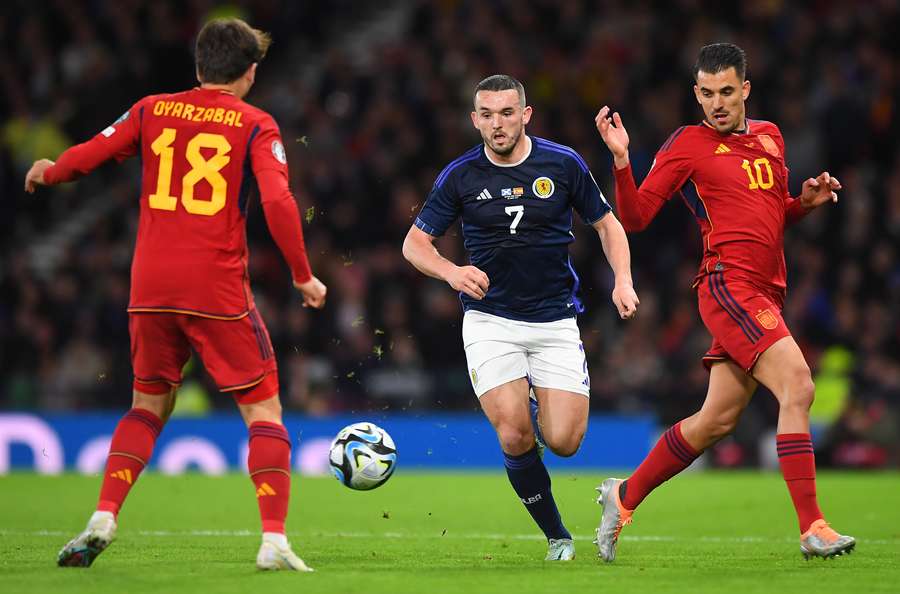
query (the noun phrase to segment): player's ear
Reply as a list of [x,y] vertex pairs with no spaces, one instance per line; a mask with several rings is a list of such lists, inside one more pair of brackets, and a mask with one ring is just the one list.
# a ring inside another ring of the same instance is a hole
[[751,84],[749,80],[744,80],[742,86],[742,96],[743,100],[747,100],[750,94]]
[[477,112],[472,110],[471,114],[470,114],[473,126],[477,129],[479,129],[478,123],[477,120]]
[[523,110],[523,125],[524,125],[528,124],[532,115],[533,111],[532,107],[530,106],[526,106]]
[[252,63],[245,74],[246,77],[248,77],[248,82],[252,85],[255,81],[255,74],[257,69],[258,63]]
[[693,87],[693,88],[695,95],[696,101],[697,99],[698,104],[702,104],[701,97],[700,89],[698,85],[696,83]]

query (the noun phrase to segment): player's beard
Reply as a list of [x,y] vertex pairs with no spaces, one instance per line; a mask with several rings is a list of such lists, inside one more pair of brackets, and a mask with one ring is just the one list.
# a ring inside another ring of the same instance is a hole
[[502,147],[497,146],[493,139],[494,130],[486,137],[483,136],[483,140],[491,150],[493,152],[498,155],[505,156],[511,153],[515,149],[521,137],[521,129],[514,134],[515,135],[507,134],[508,143]]
[[[716,112],[709,112],[707,116],[708,122],[712,125],[715,130],[721,134],[728,134],[743,129],[745,118],[742,112],[735,117],[728,117],[721,128],[715,118]],[[731,113],[727,114],[730,116]]]

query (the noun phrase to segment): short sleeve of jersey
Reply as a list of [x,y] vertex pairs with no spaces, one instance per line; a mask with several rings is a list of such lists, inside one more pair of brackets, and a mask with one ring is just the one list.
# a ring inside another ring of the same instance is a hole
[[427,198],[425,204],[421,210],[415,222],[416,226],[423,231],[435,237],[442,236],[460,215],[461,211],[461,203],[453,175],[449,175],[443,179],[439,177]]
[[682,135],[686,128],[682,127],[675,131],[661,147],[657,153],[651,168],[640,187],[640,192],[648,194],[662,201],[666,201],[687,182],[692,172],[689,151],[685,150],[688,142]]
[[611,211],[611,207],[605,198],[584,160],[580,157],[569,161],[571,185],[572,190],[571,195],[572,206],[585,224],[593,224]]
[[252,168],[255,174],[265,170],[273,170],[281,172],[287,175],[288,171],[286,152],[283,143],[279,128],[271,116],[266,115],[258,124],[259,128],[251,140],[250,154]]

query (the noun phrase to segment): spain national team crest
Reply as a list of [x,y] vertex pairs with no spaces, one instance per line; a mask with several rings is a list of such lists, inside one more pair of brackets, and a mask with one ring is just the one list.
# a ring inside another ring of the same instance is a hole
[[763,148],[770,154],[775,157],[780,157],[780,152],[778,147],[774,140],[768,135],[759,135],[758,139]]
[[756,318],[764,329],[769,330],[775,329],[778,325],[778,318],[768,309],[763,310],[759,310],[756,315]]
[[532,190],[536,197],[545,199],[551,197],[555,190],[554,182],[549,177],[543,176],[535,180],[532,185]]

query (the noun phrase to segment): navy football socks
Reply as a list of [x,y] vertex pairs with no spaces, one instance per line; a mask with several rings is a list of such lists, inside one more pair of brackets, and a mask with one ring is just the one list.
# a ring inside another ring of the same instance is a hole
[[570,539],[571,535],[564,526],[551,492],[551,481],[546,468],[538,453],[537,446],[525,453],[517,456],[504,453],[505,465],[510,482],[519,497],[534,520],[548,539]]

